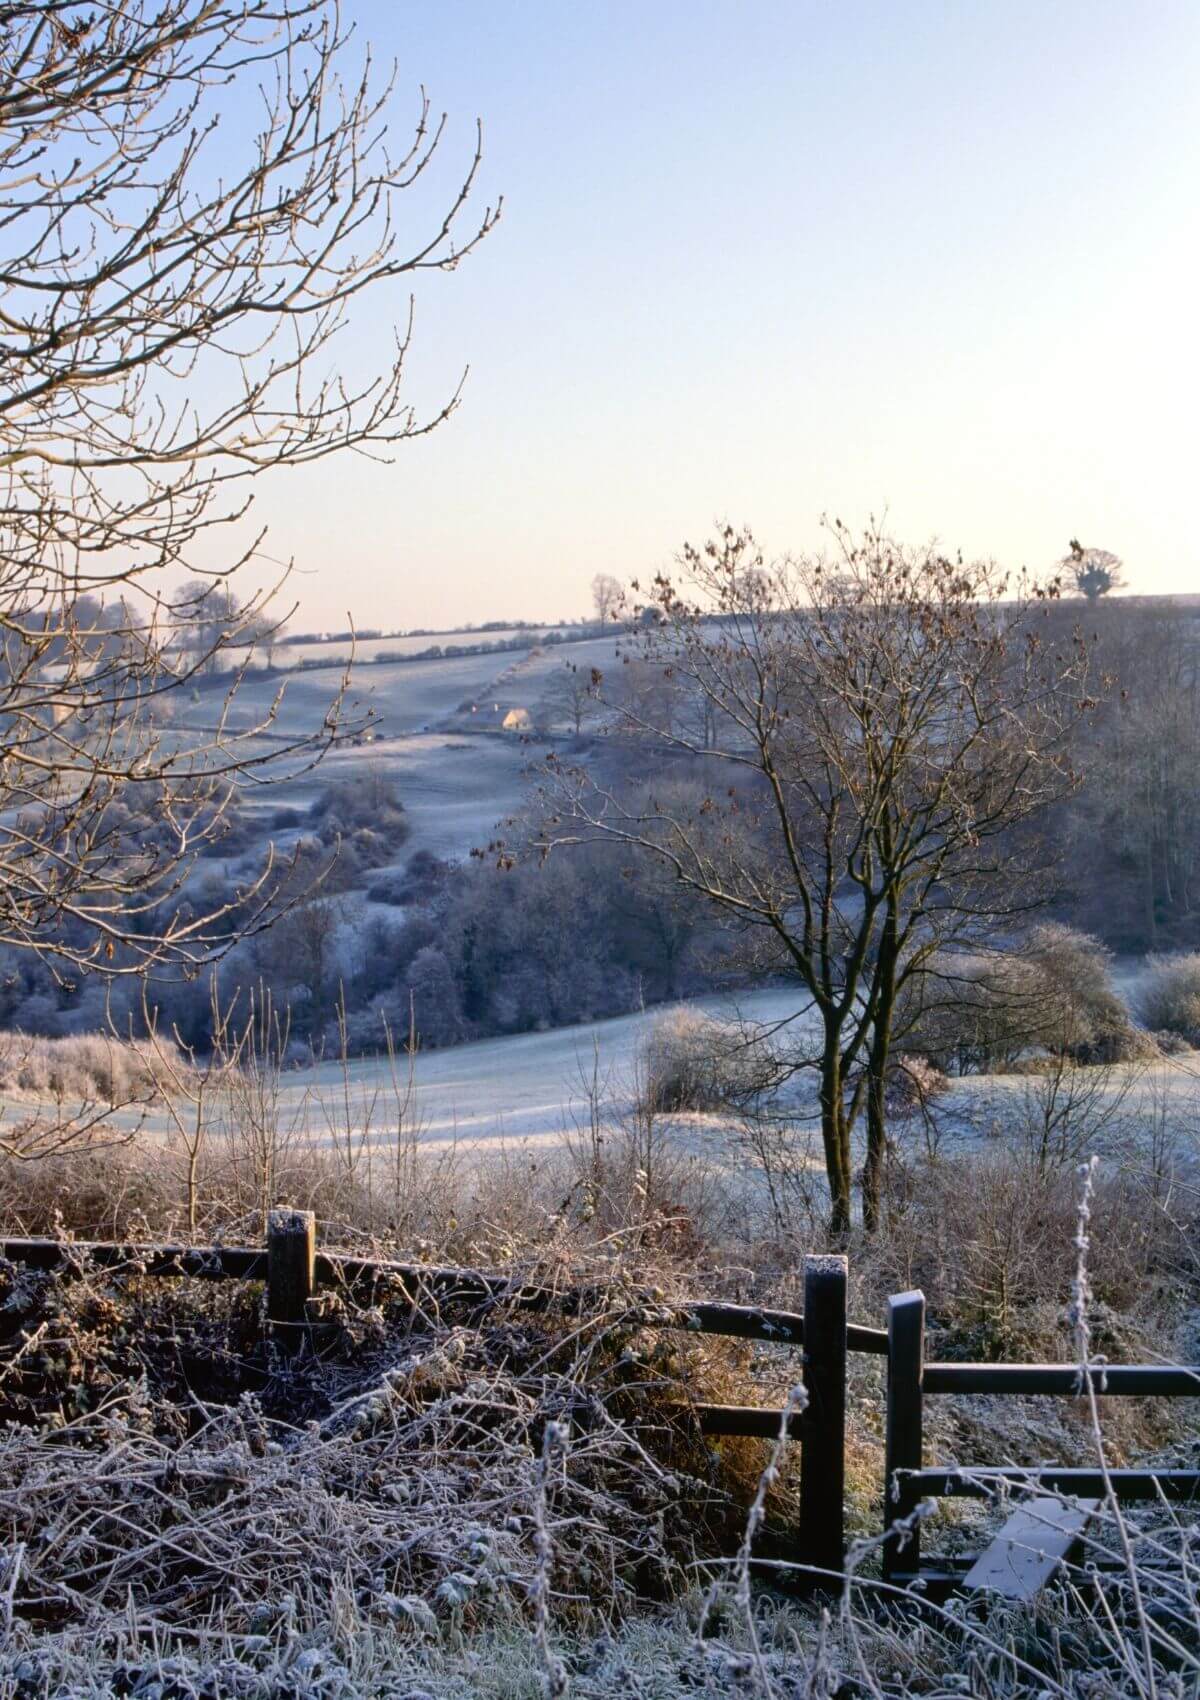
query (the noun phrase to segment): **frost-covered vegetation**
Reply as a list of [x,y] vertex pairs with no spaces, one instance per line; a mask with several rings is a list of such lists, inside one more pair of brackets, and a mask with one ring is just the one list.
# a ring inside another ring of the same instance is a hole
[[[0,210],[4,225],[0,634],[0,1700],[330,1700],[703,1695],[1155,1699],[1200,1691],[1196,1508],[1099,1506],[1076,1563],[1025,1610],[882,1586],[884,1366],[856,1356],[848,1376],[845,1575],[797,1576],[799,1351],[676,1327],[685,1297],[798,1308],[804,1253],[848,1252],[853,1320],[878,1324],[888,1295],[923,1288],[932,1350],[946,1360],[1197,1361],[1200,1234],[1200,729],[1195,611],[1112,600],[1120,562],[1077,541],[1050,582],[833,522],[823,550],[767,561],[749,531],[725,526],[642,588],[597,572],[589,622],[369,639],[351,676],[352,636],[288,651],[273,587],[243,582],[271,561],[249,516],[259,476],[354,449],[382,458],[449,417],[458,393],[416,410],[405,385],[411,327],[371,323],[358,373],[335,358],[355,306],[467,262],[500,215],[480,199],[481,145],[439,176],[451,132],[422,99],[406,137],[336,2],[20,0],[0,29]],[[946,1464],[1168,1463],[1194,1452],[1194,1400],[1104,1399],[933,1401],[925,1443]],[[259,1284],[150,1275],[147,1245],[259,1243],[278,1204],[314,1213],[324,1249],[407,1261],[368,1287],[328,1280],[286,1334],[267,1323]],[[976,1548],[1004,1505],[922,1507],[928,1551]],[[777,1441],[716,1439],[697,1403],[783,1408]],[[60,1242],[49,1273],[21,1236]]]
[[1200,1040],[1200,952],[1187,952],[1174,957],[1150,957],[1138,1001],[1139,1012],[1147,1027],[1176,1037],[1194,1045]]
[[[798,1353],[663,1329],[662,1304],[696,1292],[795,1307],[800,1253],[825,1242],[816,1195],[790,1194],[778,1223],[762,1198],[673,1149],[664,1128],[641,1118],[597,1153],[584,1137],[535,1170],[518,1158],[483,1171],[427,1164],[413,1148],[397,1195],[334,1144],[280,1169],[288,1195],[318,1206],[325,1241],[485,1265],[558,1290],[588,1286],[587,1308],[419,1303],[385,1283],[370,1302],[331,1289],[314,1312],[319,1353],[285,1361],[265,1341],[257,1289],[75,1267],[67,1279],[0,1268],[4,1394],[11,1425],[0,1440],[0,1504],[10,1536],[11,1623],[0,1653],[0,1677],[22,1695],[147,1693],[320,1697],[385,1693],[535,1695],[562,1670],[573,1694],[598,1695],[615,1682],[669,1697],[746,1690],[781,1699],[865,1679],[886,1694],[955,1695],[964,1663],[1009,1696],[1149,1693],[1178,1663],[1195,1604],[1177,1585],[1190,1525],[1151,1511],[1095,1524],[1090,1555],[1130,1542],[1142,1603],[1119,1576],[1106,1585],[1107,1614],[1079,1616],[1068,1588],[1051,1590],[1034,1611],[893,1613],[878,1596],[881,1363],[852,1360],[847,1485],[852,1584],[823,1613],[729,1567],[772,1450],[766,1443],[702,1440],[689,1401],[781,1403],[799,1375]],[[886,1294],[914,1280],[927,1290],[938,1357],[1072,1357],[1080,1195],[1072,1170],[1043,1175],[1017,1149],[933,1161],[906,1145],[889,1172],[884,1230],[851,1246],[853,1318],[874,1320]],[[1194,1349],[1196,1193],[1133,1163],[1097,1180],[1088,1218],[1091,1349],[1115,1359],[1186,1356]],[[183,1200],[177,1170],[152,1149],[5,1170],[0,1205],[9,1224],[129,1238],[177,1229]],[[1079,1402],[981,1399],[934,1404],[928,1443],[939,1461],[1081,1462],[1094,1452],[1090,1418]],[[1109,1460],[1173,1458],[1188,1447],[1187,1402],[1105,1401],[1101,1426]],[[787,1563],[797,1527],[795,1456],[787,1447],[770,1467],[753,1555]],[[216,1155],[208,1173],[206,1232],[244,1233],[259,1207],[247,1172]],[[1002,1511],[949,1504],[926,1524],[926,1551],[972,1549]],[[1140,1611],[1148,1614],[1150,1665],[1137,1638]]]
[[[32,1036],[8,1029],[0,1032],[0,1091],[7,1096],[39,1101],[96,1101],[106,1104],[120,1104],[156,1096],[158,1053],[149,1041],[119,1041],[102,1031],[70,1037],[50,1038]],[[183,1066],[182,1056],[170,1045],[176,1066]]]
[[[992,937],[941,935],[897,1003],[882,1093],[887,1135],[875,1219],[831,1234],[818,1101],[821,1032],[804,979],[655,857],[577,828],[542,750],[488,730],[335,749],[328,768],[253,808],[237,792],[210,800],[214,829],[165,916],[227,910],[246,925],[209,974],[67,979],[33,952],[6,955],[0,1220],[10,1232],[116,1238],[257,1239],[276,1199],[316,1210],[324,1244],[489,1268],[591,1293],[586,1310],[411,1306],[398,1291],[321,1298],[314,1354],[287,1363],[265,1339],[257,1289],[159,1283],[79,1265],[69,1280],[0,1269],[2,1395],[14,1424],[0,1446],[0,1501],[11,1531],[12,1620],[0,1676],[24,1694],[468,1695],[655,1693],[958,1693],[963,1672],[1009,1696],[1151,1693],[1191,1651],[1195,1600],[1167,1583],[1193,1531],[1152,1512],[1098,1519],[1090,1552],[1130,1553],[1099,1614],[1082,1615],[1068,1584],[1043,1596],[1035,1614],[889,1609],[878,1591],[881,1450],[879,1366],[859,1359],[850,1384],[850,1584],[822,1612],[729,1565],[764,1486],[754,1557],[787,1562],[797,1526],[794,1456],[757,1443],[702,1440],[689,1402],[782,1403],[800,1372],[787,1350],[694,1340],[660,1326],[654,1306],[679,1293],[795,1306],[803,1250],[849,1246],[855,1320],[878,1321],[887,1293],[922,1286],[938,1357],[1069,1360],[1078,1350],[1079,1161],[1099,1156],[1089,1217],[1089,1350],[1116,1360],[1196,1357],[1195,957],[1185,951],[1113,963],[1121,926],[1081,930],[1078,871]],[[538,688],[548,739],[629,818],[681,821],[714,867],[755,809],[752,785],[714,801],[713,730],[660,668],[637,662],[616,687],[562,678]],[[994,1400],[947,1402],[931,1413],[930,1452],[940,1461],[1087,1462],[1099,1442],[1078,1405]],[[1187,1448],[1191,1406],[1112,1400],[1100,1414],[1105,1458],[1167,1463]],[[928,1550],[977,1548],[1000,1508],[945,1506],[928,1523]],[[1086,792],[1047,815],[1037,851],[1049,868],[1074,846]],[[428,827],[440,783],[464,811],[455,844]],[[487,1098],[489,1148],[471,1152],[469,1105]],[[163,831],[135,796],[123,804],[125,831]],[[675,755],[648,727],[662,718],[700,749]],[[843,1077],[847,1098],[870,1089],[865,1055]],[[57,1146],[53,1124],[74,1118],[83,1136]]]

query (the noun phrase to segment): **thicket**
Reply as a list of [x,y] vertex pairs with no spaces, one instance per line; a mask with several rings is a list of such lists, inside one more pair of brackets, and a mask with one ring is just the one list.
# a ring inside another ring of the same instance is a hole
[[941,1071],[958,1074],[1003,1071],[1029,1055],[1046,1054],[1085,1064],[1130,1061],[1155,1055],[1154,1042],[1136,1028],[1111,981],[1111,955],[1098,940],[1059,923],[1049,922],[1031,928],[1018,945],[986,956],[941,954],[932,958],[925,973],[911,983],[897,1030],[903,1050],[928,1057]]
[[1194,1046],[1200,1043],[1200,951],[1169,957],[1150,957],[1138,996],[1139,1013],[1148,1028],[1181,1038]]
[[355,1048],[376,1048],[384,1020],[395,1030],[407,1031],[412,1006],[423,1043],[436,1046],[461,1038],[540,1030],[616,1015],[709,987],[719,976],[719,966],[705,953],[709,942],[703,911],[685,897],[639,877],[603,846],[561,862],[479,860],[453,870],[417,853],[402,873],[370,888],[377,894],[422,905],[399,920],[383,915],[368,919],[361,941],[361,969],[345,982]]
[[[156,1097],[161,1076],[156,1069],[153,1047],[145,1040],[133,1042],[119,1040],[101,1031],[65,1037],[42,1037],[8,1030],[0,1031],[0,1090],[5,1096],[35,1100],[79,1100],[111,1105]],[[184,1067],[184,1057],[167,1041],[175,1066]]]
[[[484,1171],[422,1160],[405,1177],[405,1195],[422,1214],[397,1222],[327,1129],[280,1174],[289,1195],[322,1211],[322,1241],[504,1267],[524,1278],[592,1288],[584,1312],[420,1305],[385,1287],[369,1307],[329,1291],[314,1310],[322,1351],[287,1366],[264,1345],[258,1292],[238,1284],[176,1283],[77,1267],[66,1281],[0,1266],[0,1365],[11,1422],[0,1445],[0,1503],[24,1556],[11,1581],[0,1676],[18,1694],[240,1694],[262,1700],[346,1700],[363,1693],[503,1695],[538,1691],[565,1660],[572,1693],[759,1694],[781,1700],[864,1681],[866,1693],[952,1695],[977,1657],[994,1694],[1079,1700],[1150,1692],[1125,1584],[1095,1618],[1052,1589],[1033,1616],[880,1610],[872,1590],[882,1465],[879,1361],[855,1359],[849,1391],[848,1496],[854,1581],[824,1631],[818,1614],[745,1582],[720,1559],[735,1549],[771,1449],[762,1443],[702,1441],[689,1401],[782,1403],[800,1373],[797,1353],[663,1330],[639,1293],[726,1295],[795,1307],[800,1256],[827,1243],[801,1212],[777,1238],[758,1207],[751,1170],[718,1176],[704,1157],[606,1164],[604,1209],[594,1208],[592,1153],[577,1145],[535,1170],[516,1152]],[[876,1321],[886,1293],[918,1283],[928,1295],[932,1350],[939,1358],[1072,1357],[1081,1197],[1075,1175],[1039,1176],[1017,1150],[957,1161],[896,1155],[888,1170],[883,1231],[851,1248],[853,1318]],[[1182,1352],[1197,1291],[1194,1196],[1132,1168],[1097,1182],[1090,1206],[1086,1299],[1093,1351],[1126,1360]],[[167,1151],[150,1147],[49,1165],[0,1164],[0,1229],[150,1237],[177,1230],[181,1199]],[[926,1442],[939,1462],[1083,1462],[1095,1442],[1080,1401],[932,1401]],[[1149,1675],[1166,1694],[1190,1608],[1168,1560],[1193,1527],[1189,1514],[1173,1525],[1150,1510],[1127,1524],[1146,1597],[1159,1603]],[[1163,1455],[1182,1441],[1180,1403],[1105,1401],[1104,1440],[1112,1461]],[[786,1558],[796,1516],[794,1449],[785,1448],[767,1475],[755,1556]],[[953,1506],[926,1522],[926,1549],[977,1547],[1003,1508]],[[216,1170],[205,1234],[256,1236],[252,1202]],[[1115,1524],[1102,1514],[1089,1555],[1116,1544]],[[646,1133],[612,1126],[613,1147]]]
[[641,1047],[639,1089],[643,1105],[653,1113],[733,1111],[752,1104],[765,1088],[760,1048],[739,1027],[685,1008],[669,1011],[655,1020]]

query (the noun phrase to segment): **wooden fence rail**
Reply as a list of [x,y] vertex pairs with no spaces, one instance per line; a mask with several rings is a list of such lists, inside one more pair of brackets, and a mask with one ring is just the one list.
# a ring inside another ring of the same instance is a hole
[[[0,1238],[0,1259],[45,1271],[70,1271],[74,1265],[127,1270],[148,1276],[267,1281],[270,1255],[269,1247],[68,1241],[45,1238]],[[603,1288],[564,1288],[518,1281],[468,1268],[362,1258],[316,1250],[313,1263],[313,1291],[326,1287],[359,1290],[392,1280],[413,1291],[447,1300],[502,1300],[535,1309],[554,1303],[584,1303]],[[804,1338],[804,1314],[762,1307],[705,1301],[665,1304],[644,1293],[635,1294],[650,1325],[800,1347]],[[851,1324],[847,1328],[848,1351],[886,1355],[887,1337],[885,1330]]]
[[[501,1300],[534,1309],[554,1303],[580,1307],[604,1289],[567,1289],[491,1276],[476,1270],[364,1259],[318,1252],[312,1213],[279,1208],[270,1212],[266,1247],[148,1245],[32,1239],[0,1239],[0,1258],[45,1271],[78,1272],[89,1266],[159,1277],[258,1280],[266,1283],[268,1325],[283,1351],[296,1352],[309,1331],[308,1304],[320,1287],[363,1288],[396,1281],[414,1298],[487,1303]],[[804,1313],[713,1302],[662,1303],[636,1293],[646,1325],[800,1347],[807,1406],[789,1419],[788,1435],[801,1443],[801,1535],[797,1557],[801,1563],[836,1571],[843,1561],[846,1352],[882,1354],[888,1350],[886,1333],[846,1322],[847,1263],[844,1257],[806,1258]],[[783,1421],[783,1409],[695,1404],[691,1408],[703,1434],[776,1440]]]
[[[916,1290],[891,1297],[886,1331],[847,1322],[848,1272],[844,1255],[805,1259],[803,1313],[707,1301],[663,1302],[644,1292],[631,1295],[647,1325],[801,1348],[806,1405],[788,1418],[788,1436],[801,1447],[799,1563],[826,1574],[841,1571],[845,1553],[844,1493],[847,1354],[854,1352],[887,1357],[883,1538],[883,1575],[892,1582],[947,1580],[940,1571],[922,1571],[918,1507],[924,1498],[962,1495],[984,1497],[1025,1488],[1094,1500],[1112,1492],[1127,1500],[1200,1498],[1200,1471],[1100,1470],[1053,1466],[1031,1469],[926,1467],[923,1456],[924,1399],[935,1394],[1028,1394],[1080,1396],[1084,1372],[1099,1395],[1200,1397],[1200,1367],[1053,1364],[925,1363],[925,1296]],[[509,1303],[536,1310],[556,1303],[577,1310],[604,1296],[603,1286],[564,1288],[464,1268],[360,1258],[318,1250],[312,1212],[278,1208],[270,1213],[266,1246],[198,1246],[12,1238],[0,1240],[0,1260],[70,1276],[92,1267],[149,1276],[260,1281],[265,1284],[267,1325],[282,1351],[293,1354],[311,1335],[309,1302],[323,1286],[361,1292],[392,1282],[417,1302]],[[704,1435],[777,1439],[783,1420],[782,1409],[698,1403],[691,1408]]]
[[1083,1501],[1102,1501],[1111,1493],[1123,1501],[1200,1498],[1200,1471],[1080,1468],[1053,1466],[993,1468],[987,1465],[955,1468],[926,1467],[923,1458],[924,1399],[929,1394],[1083,1396],[1090,1386],[1100,1396],[1200,1397],[1200,1366],[958,1363],[925,1362],[925,1298],[919,1290],[892,1296],[888,1308],[888,1377],[883,1530],[884,1578],[899,1585],[920,1581],[954,1582],[955,1575],[922,1568],[920,1519],[914,1514],[923,1499],[958,1496],[988,1498],[1017,1491],[1068,1496]]

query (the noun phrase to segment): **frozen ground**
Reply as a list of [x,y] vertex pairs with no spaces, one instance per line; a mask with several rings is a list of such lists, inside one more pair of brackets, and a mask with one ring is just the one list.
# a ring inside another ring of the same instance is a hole
[[[306,662],[337,663],[353,658],[366,664],[385,654],[412,655],[421,653],[435,646],[473,646],[487,643],[510,642],[531,632],[538,642],[561,628],[522,626],[489,631],[441,632],[374,638],[359,638],[353,644],[348,640],[327,640],[317,644],[282,643],[274,650],[272,659],[275,669],[297,669]],[[222,655],[223,664],[230,670],[246,662],[248,651],[238,648],[231,648]],[[260,650],[249,654],[250,665],[265,665],[265,656]]]
[[[417,1060],[416,1079],[424,1141],[434,1144],[455,1140],[474,1147],[508,1141],[555,1145],[587,1115],[587,1083],[595,1070],[612,1115],[627,1110],[633,1093],[640,1047],[650,1025],[664,1012],[653,1011],[563,1030],[487,1040],[426,1054]],[[1133,1148],[1172,1147],[1182,1154],[1200,1145],[1200,1054],[1141,1067],[1082,1072],[1093,1097],[1079,1107],[1078,1124],[1094,1127],[1096,1148],[1112,1156]],[[946,1154],[1022,1137],[1042,1116],[1046,1087],[1034,1075],[995,1075],[955,1078],[935,1109],[939,1148]],[[697,1001],[696,1006],[715,1015],[774,1025],[787,1020],[793,1039],[809,1025],[802,997],[794,990],[776,989]],[[305,1092],[326,1093],[341,1082],[340,1070],[327,1064],[289,1081],[288,1090],[297,1104]],[[805,1073],[788,1090],[788,1108],[802,1122],[815,1128],[817,1107],[813,1077]],[[685,1118],[688,1141],[703,1141],[716,1156],[724,1125],[721,1116]],[[370,1060],[351,1065],[356,1085],[382,1085],[386,1073]],[[919,1122],[895,1125],[897,1138],[920,1147],[926,1140]]]
[[[632,1095],[639,1049],[648,1026],[662,1013],[662,1009],[563,1029],[479,1041],[420,1055],[415,1064],[416,1111],[423,1143],[434,1147],[454,1143],[482,1150],[512,1141],[554,1146],[587,1110],[587,1083],[596,1076],[611,1114],[626,1108]],[[344,1124],[347,1088],[354,1127],[360,1131],[367,1121],[385,1128],[392,1104],[392,1070],[386,1058],[353,1060],[345,1070],[335,1061],[285,1071],[278,1100],[282,1125],[319,1129],[327,1109]],[[777,1023],[795,1015],[804,1006],[793,991],[768,990],[731,998],[701,998],[696,1006],[731,1019]],[[143,1117],[129,1111],[112,1118],[121,1126],[140,1125],[148,1134],[165,1133],[169,1124],[161,1113]],[[0,1116],[10,1120],[28,1112],[28,1101],[0,1102]]]
[[[488,655],[377,665],[354,670],[346,700],[347,718],[368,707],[374,711],[377,731],[386,739],[440,728],[462,703],[485,691],[513,659],[513,654]],[[337,665],[294,671],[283,678],[248,676],[237,690],[229,717],[230,726],[243,729],[262,723],[278,696],[279,704],[273,730],[289,737],[305,736],[319,726],[342,685],[343,672]],[[211,726],[223,700],[219,686],[207,685],[177,716],[177,725],[204,727]]]
[[[556,1146],[565,1132],[587,1118],[587,1088],[595,1077],[611,1114],[626,1110],[634,1091],[639,1049],[650,1024],[664,1012],[653,1011],[547,1032],[490,1039],[428,1053],[417,1058],[415,1079],[423,1142],[432,1145],[455,1141],[477,1148],[508,1141]],[[793,991],[769,990],[745,994],[737,999],[703,998],[694,1006],[727,1017],[775,1023],[795,1015],[804,1005]],[[325,1094],[342,1087],[342,1068],[327,1064],[289,1076],[287,1088],[297,1106],[305,1093]],[[355,1088],[387,1087],[391,1075],[386,1065],[366,1060],[350,1065],[350,1077]]]
[[[649,1025],[664,1013],[661,1009],[571,1028],[485,1040],[422,1055],[416,1060],[414,1110],[421,1144],[433,1154],[455,1147],[463,1158],[484,1161],[516,1150],[549,1153],[588,1121],[588,1087],[595,1078],[604,1104],[603,1119],[610,1125],[628,1111],[635,1086],[639,1052]],[[1092,1095],[1079,1111],[1080,1124],[1092,1127],[1100,1154],[1192,1163],[1200,1152],[1200,1052],[1142,1067],[1080,1071]],[[336,1127],[386,1140],[395,1119],[391,1069],[386,1059],[359,1059],[342,1068],[334,1062],[289,1069],[283,1074],[278,1109],[280,1125],[322,1144]],[[1044,1087],[1034,1075],[956,1078],[937,1103],[932,1137],[917,1120],[892,1124],[899,1145],[919,1151],[932,1140],[946,1157],[1000,1143],[1019,1145],[1042,1111]],[[704,997],[694,1006],[721,1017],[770,1024],[787,1023],[795,1036],[808,1025],[802,997],[792,989],[771,989],[730,998]],[[682,1146],[702,1152],[720,1168],[741,1162],[721,1116],[691,1115],[675,1119],[671,1133]],[[788,1108],[798,1127],[815,1127],[816,1104],[810,1075],[790,1087]],[[161,1113],[142,1120],[129,1113],[114,1118],[151,1136],[168,1131]],[[10,1121],[28,1113],[29,1104],[0,1104],[0,1114]]]
[[365,748],[345,747],[333,750],[317,771],[263,794],[258,806],[268,812],[285,804],[305,807],[330,780],[350,780],[380,767],[395,783],[407,814],[411,834],[396,858],[403,863],[418,849],[426,849],[446,860],[461,860],[492,836],[494,828],[519,808],[530,782],[530,767],[538,752],[516,738],[436,734],[405,737]]
[[[491,836],[495,827],[519,807],[534,762],[546,754],[548,736],[521,737],[498,731],[498,722],[511,707],[536,710],[552,674],[569,660],[582,669],[611,670],[616,662],[615,639],[607,638],[539,650],[357,668],[345,704],[350,721],[371,710],[374,739],[369,743],[344,742],[333,749],[314,772],[306,771],[301,756],[282,761],[273,784],[243,790],[245,807],[262,814],[266,838],[272,812],[284,806],[305,807],[327,781],[382,768],[394,781],[407,810],[411,834],[400,859],[422,848],[449,859],[460,859]],[[243,751],[255,755],[285,740],[302,738],[318,727],[342,684],[341,671],[334,665],[294,673],[283,679],[250,676],[242,683],[227,721],[232,731],[262,724],[279,698],[271,734]],[[210,730],[222,710],[221,690],[208,686],[176,714],[177,729]]]
[[[361,668],[355,674],[350,702],[374,709],[381,737],[370,745],[343,744],[331,752],[319,770],[246,795],[247,806],[262,813],[265,838],[271,813],[283,805],[304,807],[328,779],[352,779],[381,766],[395,780],[412,832],[397,860],[425,848],[447,859],[462,859],[518,808],[548,741],[475,730],[468,705],[535,708],[554,672],[568,663],[608,673],[618,664],[612,637],[544,649]],[[454,1142],[487,1152],[512,1142],[549,1149],[585,1114],[585,1082],[595,1068],[615,1115],[630,1101],[639,1049],[653,1012],[559,1031],[488,1040],[423,1055],[416,1062],[417,1107],[424,1142],[435,1148]],[[1200,1054],[1142,1071],[1106,1070],[1086,1112],[1100,1124],[1100,1143],[1108,1149],[1173,1143],[1189,1150],[1200,1133]],[[1039,1084],[1026,1075],[955,1080],[936,1108],[936,1139],[945,1151],[1018,1137],[1039,1113]],[[276,732],[300,737],[319,724],[341,681],[340,669],[332,666],[292,673],[285,682],[250,676],[240,692],[233,724],[246,726],[263,717],[284,682]],[[281,1107],[284,1118],[320,1128],[323,1106],[344,1085],[339,1068],[324,1065],[286,1073]],[[348,1073],[360,1117],[377,1092],[376,1116],[387,1117],[389,1072],[386,1064],[359,1060]],[[744,995],[736,1007],[748,1019],[774,1023],[803,1010],[798,993],[773,990]],[[680,1122],[681,1134],[718,1154],[725,1133],[720,1118],[689,1117]],[[209,687],[186,705],[179,721],[199,728],[210,724],[220,710],[221,692]],[[794,1114],[815,1122],[811,1077],[805,1076],[790,1089]],[[1118,963],[1113,980],[1126,999],[1136,996],[1140,964]],[[702,1006],[715,1013],[735,1013],[727,1000],[705,999]],[[898,1138],[922,1141],[922,1129],[897,1127]],[[29,1107],[0,1105],[11,1116]]]
[[[618,663],[616,638],[603,638],[547,648],[355,667],[346,701],[349,716],[366,707],[374,711],[377,731],[386,739],[432,730],[461,729],[473,703],[482,709],[535,708],[553,674],[569,664],[589,673],[593,667],[609,674]],[[274,729],[279,735],[301,736],[318,727],[342,683],[342,669],[333,663],[275,677],[247,676],[238,690],[227,721],[232,728],[246,728],[263,722],[277,696],[280,700]],[[219,683],[206,685],[177,712],[176,723],[182,727],[211,727],[220,711],[223,695]]]

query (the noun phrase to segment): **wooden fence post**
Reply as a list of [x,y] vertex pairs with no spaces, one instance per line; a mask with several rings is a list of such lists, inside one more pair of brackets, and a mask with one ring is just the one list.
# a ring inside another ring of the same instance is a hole
[[886,1533],[897,1520],[910,1516],[920,1502],[921,1494],[914,1485],[894,1482],[893,1473],[901,1469],[921,1469],[923,1461],[923,1388],[925,1301],[922,1291],[912,1290],[888,1298],[888,1368],[883,1523],[886,1538],[883,1547],[883,1575],[889,1581],[899,1573],[916,1573],[920,1566],[920,1530],[916,1524],[904,1540]]
[[808,1256],[805,1261],[803,1380],[808,1395],[802,1441],[800,1497],[802,1561],[819,1569],[840,1573],[844,1563],[844,1495],[845,1449],[847,1266],[845,1255]]
[[295,1352],[303,1342],[307,1320],[307,1302],[315,1291],[315,1217],[311,1211],[277,1208],[269,1211],[267,1241],[268,1267],[267,1292],[267,1314],[273,1335],[284,1351]]

